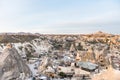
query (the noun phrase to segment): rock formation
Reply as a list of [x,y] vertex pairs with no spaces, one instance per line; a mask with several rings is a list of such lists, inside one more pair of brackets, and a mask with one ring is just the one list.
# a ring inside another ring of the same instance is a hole
[[21,57],[18,53],[16,49],[14,48],[13,48],[11,44],[8,44],[4,50],[0,55],[0,80],[13,80],[19,77],[22,72],[23,74],[24,72],[25,76],[30,76],[31,74],[31,72],[29,68],[23,61]]
[[46,56],[41,62],[40,66],[38,68],[38,72],[40,73],[44,73],[44,72],[46,69],[48,62],[48,58]]

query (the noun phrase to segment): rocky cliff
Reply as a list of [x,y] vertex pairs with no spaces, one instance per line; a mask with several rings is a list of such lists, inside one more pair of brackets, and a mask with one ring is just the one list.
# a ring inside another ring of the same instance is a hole
[[24,63],[21,57],[18,53],[16,49],[14,48],[6,48],[0,55],[0,80],[13,80],[19,77],[21,73],[24,73],[26,76],[30,76],[31,74],[31,72],[29,68],[25,63],[25,61]]

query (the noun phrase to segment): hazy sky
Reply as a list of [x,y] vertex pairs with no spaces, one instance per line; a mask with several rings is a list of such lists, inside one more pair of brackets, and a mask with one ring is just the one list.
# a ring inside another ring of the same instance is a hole
[[116,33],[120,34],[120,0],[0,0],[0,32],[30,32],[49,33],[89,33],[99,31],[103,31],[111,33]]

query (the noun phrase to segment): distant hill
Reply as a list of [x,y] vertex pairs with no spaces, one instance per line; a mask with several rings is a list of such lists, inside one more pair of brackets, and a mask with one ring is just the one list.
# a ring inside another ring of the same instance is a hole
[[65,37],[77,37],[78,38],[80,36],[86,37],[86,39],[94,38],[94,39],[103,37],[101,38],[112,38],[110,39],[114,38],[117,39],[115,38],[120,38],[120,35],[115,35],[107,33],[100,31],[99,31],[91,34],[45,34],[33,33],[35,34],[31,33],[20,32],[16,33],[0,33],[0,43],[10,43],[8,42],[12,43],[25,42],[26,41],[27,42],[40,37],[40,36],[43,37],[41,36],[45,37],[50,38],[48,37],[53,37],[53,39],[57,38],[57,37],[61,39]]
[[0,43],[8,43],[9,42],[14,43],[21,42],[30,41],[34,39],[39,37],[39,34],[25,33],[0,33]]

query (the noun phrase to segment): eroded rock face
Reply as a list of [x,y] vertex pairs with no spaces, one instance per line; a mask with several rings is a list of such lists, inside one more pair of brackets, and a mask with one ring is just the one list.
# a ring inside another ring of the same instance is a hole
[[30,76],[31,74],[31,72],[29,68],[25,63],[25,61],[24,63],[21,57],[18,53],[16,49],[14,48],[6,48],[0,55],[0,80],[9,80],[14,78],[18,78],[19,77],[21,72],[24,73],[25,73],[26,76]]

